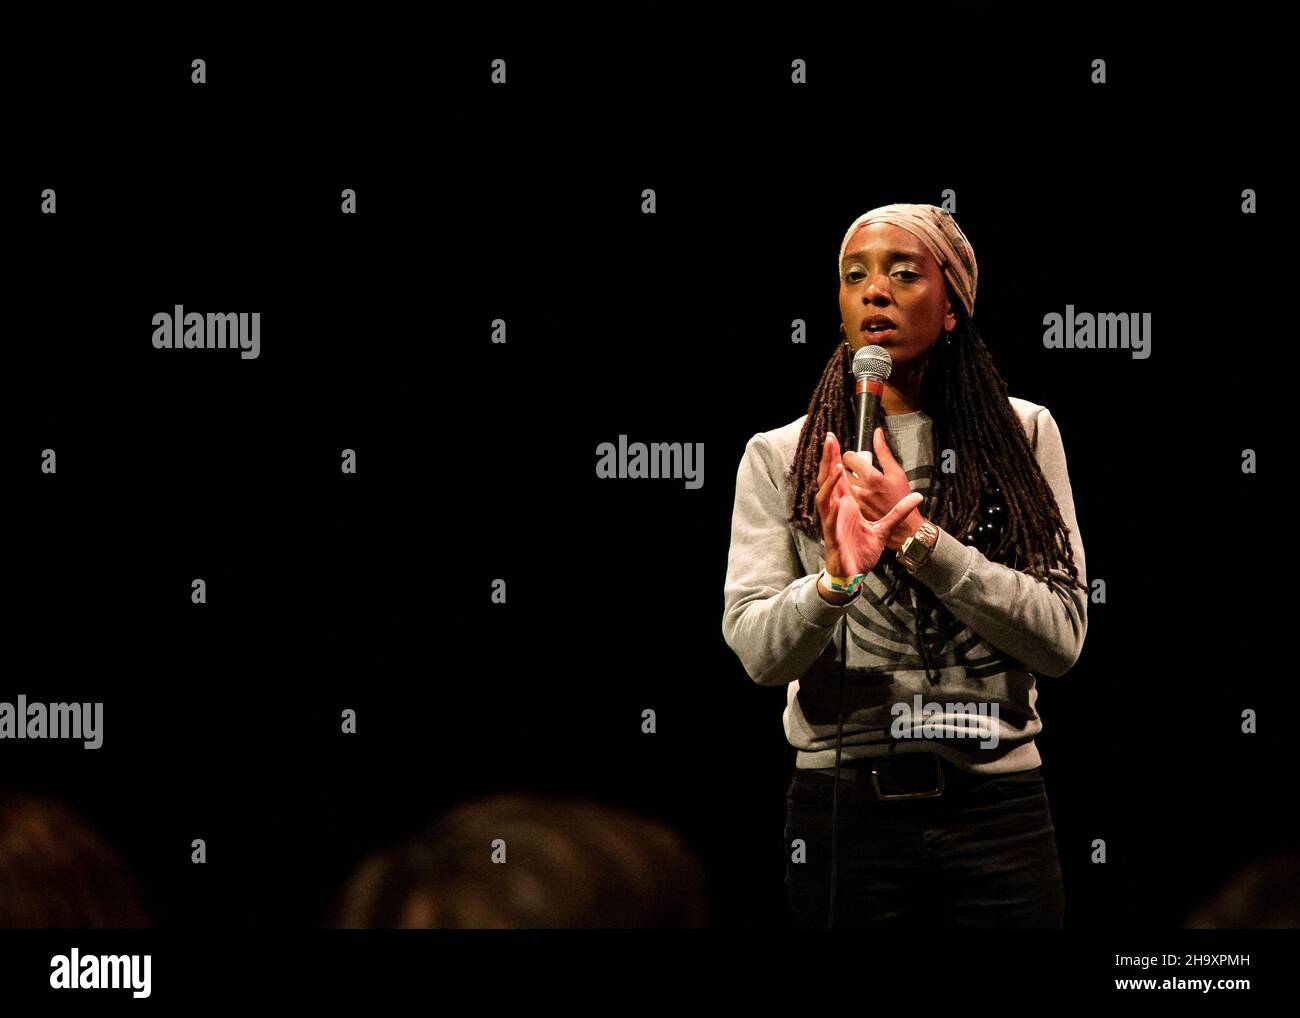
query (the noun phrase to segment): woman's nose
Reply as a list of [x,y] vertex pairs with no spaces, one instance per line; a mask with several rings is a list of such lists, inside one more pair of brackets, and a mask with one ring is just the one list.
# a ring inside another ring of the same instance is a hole
[[864,303],[874,304],[881,300],[887,300],[891,297],[888,276],[883,274],[877,274],[869,277],[864,288],[863,297]]

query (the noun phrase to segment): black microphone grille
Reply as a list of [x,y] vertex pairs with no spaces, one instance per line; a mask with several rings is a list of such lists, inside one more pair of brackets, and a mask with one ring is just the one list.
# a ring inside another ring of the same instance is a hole
[[892,371],[892,359],[889,353],[882,346],[873,344],[862,347],[855,354],[852,365],[852,369],[856,379],[873,378],[882,381],[888,380]]

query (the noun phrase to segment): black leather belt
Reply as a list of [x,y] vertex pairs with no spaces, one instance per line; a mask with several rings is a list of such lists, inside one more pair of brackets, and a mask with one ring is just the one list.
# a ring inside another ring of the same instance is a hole
[[[917,753],[840,762],[840,779],[857,782],[877,800],[884,801],[907,799],[930,798],[967,790],[997,776],[992,774],[977,774],[965,771],[932,752]],[[832,767],[814,769],[832,780],[836,770]]]

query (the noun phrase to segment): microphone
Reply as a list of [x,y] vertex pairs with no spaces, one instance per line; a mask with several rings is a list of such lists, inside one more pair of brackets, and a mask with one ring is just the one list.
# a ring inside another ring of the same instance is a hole
[[877,466],[874,460],[872,438],[878,421],[883,384],[889,378],[892,371],[892,359],[887,350],[878,345],[868,345],[859,349],[853,358],[852,369],[856,379],[855,392],[857,403],[857,425],[855,451],[860,452],[871,466]]

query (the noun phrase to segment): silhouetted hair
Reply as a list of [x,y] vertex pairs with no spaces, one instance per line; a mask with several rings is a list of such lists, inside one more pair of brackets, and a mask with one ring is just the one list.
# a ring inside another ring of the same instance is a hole
[[[335,910],[335,925],[347,928],[702,928],[708,921],[704,872],[677,834],[663,824],[586,801],[558,801],[526,795],[502,795],[459,806],[441,817],[427,832],[366,859],[343,890]],[[505,863],[492,861],[496,838],[504,842]]]
[[1185,929],[1300,929],[1300,854],[1292,852],[1253,861],[1240,869],[1217,891],[1190,911],[1184,923]]
[[0,795],[0,928],[37,929],[117,929],[146,928],[151,925],[140,904],[133,875],[119,857],[92,828],[65,805],[54,800],[18,794]]

